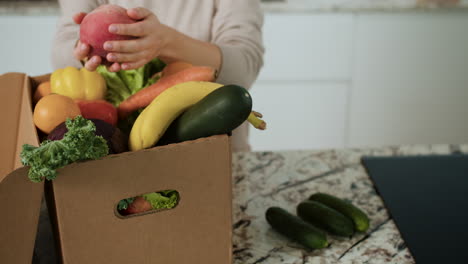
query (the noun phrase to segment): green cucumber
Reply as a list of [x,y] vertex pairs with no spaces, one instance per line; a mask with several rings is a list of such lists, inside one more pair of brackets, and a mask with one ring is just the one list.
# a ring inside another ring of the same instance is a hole
[[314,201],[305,201],[300,203],[297,207],[297,214],[301,219],[329,232],[336,235],[349,237],[353,235],[354,231],[354,223],[348,218],[339,212],[321,203]]
[[248,91],[243,87],[235,85],[226,85],[217,89],[206,96],[183,113],[171,124],[161,139],[162,144],[175,143],[215,135],[228,134],[243,123],[248,117],[252,110],[252,99]]
[[268,223],[272,226],[272,228],[281,234],[290,239],[296,241],[302,245],[310,249],[319,249],[327,247],[328,243],[326,235],[323,231],[304,221],[298,217],[288,212],[282,208],[278,207],[269,207],[266,212],[266,219]]
[[308,200],[316,201],[321,203],[336,210],[352,220],[354,224],[356,230],[360,232],[365,232],[369,227],[369,219],[367,215],[363,211],[352,204],[337,197],[328,194],[322,193],[317,193],[310,196]]

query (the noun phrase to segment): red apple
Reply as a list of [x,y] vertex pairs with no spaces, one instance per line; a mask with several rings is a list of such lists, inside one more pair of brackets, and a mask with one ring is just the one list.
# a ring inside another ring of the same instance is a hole
[[118,120],[118,113],[117,108],[110,103],[104,100],[75,100],[76,104],[77,103],[83,117],[87,119],[97,119],[102,120],[116,127]]
[[134,200],[128,207],[128,208],[119,212],[123,215],[128,215],[140,213],[152,210],[152,206],[151,205],[144,197],[140,196],[139,196],[134,199]]
[[117,40],[127,40],[135,37],[130,36],[126,36],[110,33],[108,29],[111,24],[128,24],[136,22],[127,15],[127,10],[121,6],[108,4],[106,5],[102,5],[95,9],[84,17],[80,26],[80,41],[90,45],[91,49],[89,56],[92,56],[96,55],[102,57],[102,63],[108,65],[110,64],[106,59],[108,52],[104,50],[103,45],[106,41]]

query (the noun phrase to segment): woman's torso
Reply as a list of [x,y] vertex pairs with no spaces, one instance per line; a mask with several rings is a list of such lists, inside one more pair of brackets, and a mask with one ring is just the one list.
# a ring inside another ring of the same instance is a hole
[[[116,4],[126,8],[143,7],[149,9],[157,16],[161,23],[165,24],[191,37],[203,41],[211,42],[213,38],[212,33],[213,18],[215,15],[218,0],[109,0],[102,3]],[[248,137],[249,131],[247,122],[234,130],[231,138],[233,151],[250,151],[250,146],[248,143]]]
[[119,5],[125,8],[144,7],[152,11],[158,18],[160,22],[178,30],[178,31],[196,39],[204,41],[211,41],[211,36],[212,20],[215,13],[215,0],[111,0],[106,2]]

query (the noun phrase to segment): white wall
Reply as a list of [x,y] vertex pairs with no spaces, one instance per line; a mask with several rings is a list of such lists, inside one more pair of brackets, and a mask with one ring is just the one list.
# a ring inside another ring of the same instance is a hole
[[57,18],[53,16],[0,16],[0,31],[2,36],[0,44],[0,56],[2,63],[0,63],[0,74],[8,72],[24,72],[33,76],[48,73],[52,70],[50,59],[51,57],[51,44],[56,25]]
[[[263,113],[268,124],[267,131],[251,130],[251,143],[254,150],[277,150],[333,148],[422,143],[468,143],[468,14],[461,12],[402,12],[398,13],[315,13],[309,14],[267,13],[265,19],[264,35],[266,49],[265,66],[251,91],[254,99],[254,109]],[[3,37],[0,46],[0,74],[13,71],[25,72],[32,76],[51,72],[50,55],[50,43],[55,30],[56,17],[50,16],[24,17],[0,16],[0,31]]]
[[360,147],[405,144],[468,143],[468,14],[464,12],[403,12],[399,13],[315,14],[311,15],[297,14],[267,14],[265,26],[266,65],[252,91],[256,110],[264,112],[269,125],[269,131],[251,131],[251,143],[254,150],[301,149],[311,149],[346,147]]
[[352,78],[353,82],[348,115],[349,130],[346,142],[349,146],[428,143],[457,143],[468,142],[468,13],[454,13],[430,14],[375,14],[361,15],[357,17],[355,56]]
[[265,59],[265,65],[256,83],[251,91],[254,101],[254,109],[264,114],[264,118],[267,122],[267,130],[263,131],[251,130],[250,142],[254,150],[278,150],[341,147],[344,145],[346,136],[346,114],[352,67],[354,16],[350,14],[270,14],[265,17],[264,34],[264,40],[266,48]]

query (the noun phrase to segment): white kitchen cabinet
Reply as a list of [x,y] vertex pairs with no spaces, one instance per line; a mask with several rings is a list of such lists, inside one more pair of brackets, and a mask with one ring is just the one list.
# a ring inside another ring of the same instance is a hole
[[253,108],[263,114],[267,124],[267,129],[263,131],[250,128],[250,142],[252,149],[257,151],[268,150],[318,149],[322,148],[339,147],[344,146],[345,132],[348,83],[342,82],[284,81],[259,81],[251,91],[253,99]]
[[351,67],[354,20],[353,14],[316,14],[312,15],[307,13],[266,13],[265,17],[264,30],[265,56],[265,65],[261,72],[257,81],[251,90],[254,102],[254,108],[263,113],[268,124],[267,131],[250,130],[250,142],[253,150],[271,150],[314,149],[344,146],[348,87],[351,76]]
[[258,80],[288,80],[292,81],[309,80],[349,80],[351,73],[351,67],[354,18],[352,14],[320,14],[298,13],[266,13],[264,27],[265,63]]
[[[265,24],[265,67],[252,91],[261,95],[253,98],[265,106],[264,112],[271,111],[275,116],[266,115],[266,121],[273,120],[266,133],[254,131],[250,138],[254,150],[279,149],[376,146],[404,144],[457,143],[468,142],[468,12],[448,11],[431,12],[407,12],[393,13],[387,12],[346,14],[341,13],[325,15],[316,13],[296,15],[278,13],[266,15]],[[286,118],[287,114],[281,113],[285,108],[297,114],[302,110],[316,120],[302,125],[298,131],[290,127],[298,121]],[[305,98],[315,98],[308,100],[289,100],[291,95],[268,91],[273,86],[264,84],[265,79],[287,87]],[[332,83],[342,83],[341,96],[330,96],[330,87],[314,85],[321,80]],[[314,84],[306,89],[304,83]],[[334,112],[329,109],[341,109]],[[338,139],[344,134],[344,140]]]
[[356,44],[353,80],[350,96],[349,131],[346,142],[348,146],[368,146],[428,143],[468,143],[468,14],[460,12],[438,12],[436,13],[364,14],[357,16]]
[[52,71],[51,58],[51,45],[56,26],[57,20],[57,16],[0,16],[0,31],[2,35],[1,43],[0,56],[2,63],[0,63],[0,74],[8,72],[23,72],[33,76],[48,73]]

